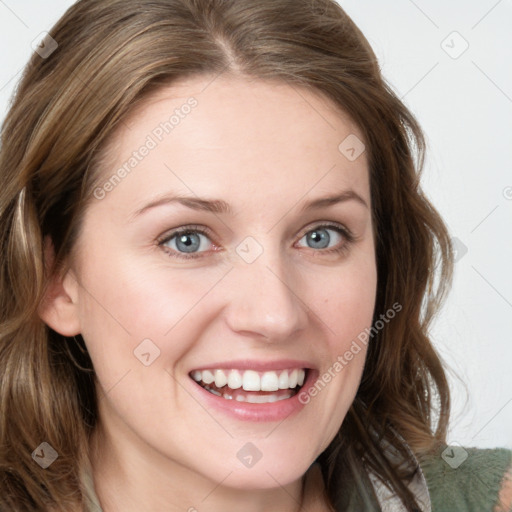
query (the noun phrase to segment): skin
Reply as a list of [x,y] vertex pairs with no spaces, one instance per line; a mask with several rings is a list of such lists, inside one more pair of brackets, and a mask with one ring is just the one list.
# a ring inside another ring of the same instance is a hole
[[[361,350],[301,411],[280,422],[244,422],[192,399],[189,372],[214,362],[238,359],[268,361],[286,358],[306,360],[323,375],[363,329],[371,326],[377,282],[368,168],[366,153],[351,162],[337,148],[350,133],[364,139],[355,125],[328,100],[309,90],[272,82],[223,75],[188,79],[159,91],[125,121],[110,145],[100,181],[104,183],[144,142],[148,134],[192,95],[199,103],[112,191],[89,205],[68,273],[53,283],[41,318],[56,331],[68,336],[82,333],[96,370],[100,419],[91,444],[95,487],[105,512],[122,511],[294,511],[307,504],[310,510],[326,510],[318,479],[303,478],[311,464],[334,438],[353,400],[362,374],[366,349]],[[202,236],[201,257],[187,260],[169,256],[176,245],[159,246],[157,241],[174,229],[192,224],[208,227],[212,236]],[[135,211],[166,193],[222,199],[233,209],[231,214],[195,211],[176,203],[155,207],[132,219]],[[348,228],[357,238],[351,243],[329,227],[330,248],[318,249],[304,236],[324,221]],[[311,200],[351,189],[367,203],[349,200],[309,212],[301,212],[301,207]],[[161,353],[148,367],[134,357],[134,349],[145,339],[151,339]],[[235,249],[250,235],[264,251],[253,263],[247,263]],[[235,455],[249,441],[263,454],[252,468],[246,468]],[[324,252],[332,247],[345,247],[341,253]]]
[[512,509],[512,465],[508,470],[503,479],[498,499],[498,503],[493,510],[496,512],[510,512]]

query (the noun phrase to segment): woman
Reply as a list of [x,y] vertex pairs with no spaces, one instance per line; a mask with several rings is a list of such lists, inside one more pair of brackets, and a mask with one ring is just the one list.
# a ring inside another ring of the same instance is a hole
[[[81,0],[67,12],[29,63],[2,131],[0,225],[3,246],[0,345],[2,426],[1,431],[2,510],[209,510],[477,510],[509,510],[512,499],[505,474],[511,460],[510,450],[464,450],[468,457],[445,449],[450,400],[444,369],[427,335],[428,326],[449,285],[453,265],[447,227],[418,187],[424,142],[416,121],[385,84],[368,42],[336,3],[329,1]],[[476,478],[460,485],[477,468]]]

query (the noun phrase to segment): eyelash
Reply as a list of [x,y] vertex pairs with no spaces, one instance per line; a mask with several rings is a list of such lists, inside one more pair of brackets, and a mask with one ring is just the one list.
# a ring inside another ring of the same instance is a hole
[[[178,252],[172,249],[165,248],[164,244],[181,235],[188,234],[194,234],[198,233],[210,238],[209,230],[199,225],[192,225],[182,227],[157,240],[158,246],[163,248],[164,252],[170,257],[181,259],[195,259],[203,257],[204,252],[187,254]],[[341,246],[328,249],[311,249],[315,252],[319,252],[323,254],[344,254],[352,243],[356,241],[356,237],[346,228],[336,224],[328,223],[322,223],[311,228],[306,231],[300,236],[299,240],[312,231],[323,229],[332,229],[342,236],[346,240]]]

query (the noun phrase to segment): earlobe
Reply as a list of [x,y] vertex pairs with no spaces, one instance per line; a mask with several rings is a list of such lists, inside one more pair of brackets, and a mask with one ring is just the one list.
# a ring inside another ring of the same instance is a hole
[[45,268],[49,276],[46,291],[38,309],[38,314],[42,321],[57,332],[65,336],[73,336],[81,333],[80,321],[78,311],[78,283],[70,268],[63,276],[53,268],[55,255],[52,242],[50,238],[46,237],[44,243]]

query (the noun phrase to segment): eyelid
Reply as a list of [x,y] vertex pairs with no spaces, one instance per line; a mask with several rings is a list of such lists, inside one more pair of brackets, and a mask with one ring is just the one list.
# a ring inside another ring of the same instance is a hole
[[355,236],[347,227],[340,223],[333,221],[317,221],[312,223],[303,229],[299,238],[300,240],[304,236],[311,231],[318,229],[326,228],[335,228],[341,231],[342,234],[347,238],[353,239]]
[[212,234],[211,230],[207,227],[202,225],[191,224],[189,225],[185,225],[175,228],[170,229],[156,239],[156,242],[159,244],[165,243],[181,233],[194,232],[198,232],[207,236],[211,239],[212,238]]

